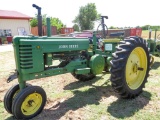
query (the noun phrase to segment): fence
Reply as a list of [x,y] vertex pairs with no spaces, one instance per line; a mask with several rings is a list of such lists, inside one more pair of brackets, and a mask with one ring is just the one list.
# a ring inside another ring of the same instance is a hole
[[[31,34],[35,35],[33,36],[38,36],[38,27],[32,27],[31,30]],[[51,35],[57,35],[57,28],[55,26],[51,26]],[[42,35],[45,36],[47,35],[47,27],[46,26],[42,26]]]

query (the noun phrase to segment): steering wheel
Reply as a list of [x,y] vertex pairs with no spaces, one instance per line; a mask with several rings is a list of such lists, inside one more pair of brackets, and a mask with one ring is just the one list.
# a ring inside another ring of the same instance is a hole
[[97,32],[99,36],[99,37],[103,38],[107,38],[106,37],[108,33],[108,29],[107,24],[106,26],[103,22],[103,24],[99,24],[97,28]]

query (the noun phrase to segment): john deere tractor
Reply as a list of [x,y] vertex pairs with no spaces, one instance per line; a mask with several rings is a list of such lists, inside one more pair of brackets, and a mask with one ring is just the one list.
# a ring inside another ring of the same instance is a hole
[[[12,81],[16,74],[17,75],[19,84],[14,85],[9,89],[5,95],[4,100],[4,104],[5,108],[8,112],[12,114],[18,119],[29,119],[34,117],[40,113],[43,109],[45,105],[47,97],[45,92],[42,87],[36,86],[32,86],[26,83],[30,80],[52,76],[66,73],[70,73],[74,75],[78,80],[83,81],[90,80],[97,76],[96,75],[100,74],[104,71],[110,71],[111,75],[110,79],[113,89],[123,98],[134,98],[140,94],[146,83],[151,63],[153,62],[152,58],[149,54],[148,42],[140,37],[132,36],[122,39],[106,39],[105,37],[106,31],[101,40],[97,41],[96,32],[93,33],[93,40],[91,44],[88,38],[58,37],[51,36],[50,27],[50,18],[47,19],[47,36],[42,36],[41,19],[41,8],[34,4],[33,6],[38,10],[39,30],[39,36],[18,36],[14,37],[13,43],[15,59],[16,67],[16,73],[8,78],[8,82]],[[57,65],[54,64],[57,59],[61,62]],[[106,25],[102,24],[104,32]],[[104,19],[109,17],[105,16]]]

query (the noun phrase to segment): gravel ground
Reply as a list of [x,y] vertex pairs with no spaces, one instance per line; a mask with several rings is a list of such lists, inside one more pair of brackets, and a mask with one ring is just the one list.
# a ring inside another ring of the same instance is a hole
[[0,52],[2,52],[13,51],[13,45],[11,44],[3,44],[1,45],[0,46]]

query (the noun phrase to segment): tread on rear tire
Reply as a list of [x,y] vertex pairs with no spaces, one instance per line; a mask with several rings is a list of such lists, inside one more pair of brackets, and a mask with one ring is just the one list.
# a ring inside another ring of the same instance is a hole
[[134,98],[140,94],[145,86],[146,81],[147,83],[147,79],[149,72],[149,50],[146,41],[139,37],[133,36],[134,37],[129,37],[124,39],[116,48],[116,52],[111,55],[113,55],[113,59],[111,61],[111,71],[110,69],[111,75],[111,83],[114,90],[123,98]]

